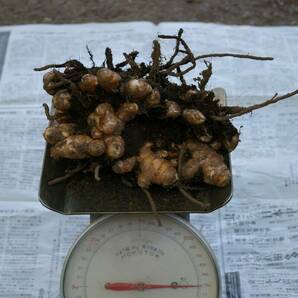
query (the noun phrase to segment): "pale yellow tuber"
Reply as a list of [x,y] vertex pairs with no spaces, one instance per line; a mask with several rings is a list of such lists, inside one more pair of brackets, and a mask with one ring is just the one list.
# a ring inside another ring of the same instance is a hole
[[83,159],[89,157],[88,150],[89,144],[92,140],[89,136],[85,135],[72,135],[74,136],[70,136],[63,140],[55,144],[51,149],[51,157],[55,158],[56,159],[62,158],[73,159]]
[[158,106],[160,103],[160,97],[161,99],[160,92],[156,89],[154,89],[151,94],[148,95],[145,99],[145,103],[146,107],[150,109],[151,108]]
[[56,92],[56,83],[58,79],[57,75],[54,71],[50,71],[46,73],[45,73],[43,77],[43,87],[46,92],[51,95],[54,95]]
[[181,100],[185,101],[186,102],[190,102],[193,98],[194,97],[198,95],[200,93],[197,90],[193,89],[189,89],[182,97],[181,95]]
[[166,105],[165,103],[166,109],[166,117],[174,119],[180,116],[181,114],[181,109],[179,105],[174,101],[166,100]]
[[58,92],[54,95],[52,100],[54,108],[59,112],[62,113],[70,109],[71,105],[71,94],[67,91],[63,90]]
[[71,123],[62,123],[64,124],[60,124],[52,126],[51,126],[45,129],[44,136],[45,140],[50,144],[55,144],[58,142],[63,140],[71,135],[75,134],[76,126],[75,124]]
[[133,120],[139,112],[139,107],[136,103],[124,102],[119,108],[116,113],[117,117],[124,122],[127,122]]
[[94,94],[96,91],[98,85],[98,81],[97,76],[90,74],[86,74],[82,76],[81,81],[79,85],[80,89],[84,92],[88,93],[89,94]]
[[112,168],[114,172],[118,174],[122,174],[127,173],[132,171],[135,166],[137,161],[136,157],[131,157],[124,160],[119,160],[114,164]]
[[164,186],[164,187],[173,185],[178,179],[177,172],[175,167],[170,161],[160,157],[160,155],[153,152],[151,149],[153,145],[152,143],[146,143],[141,149],[138,158],[140,168],[140,172],[138,176],[138,185],[142,188],[149,188],[151,184],[156,184]]
[[226,138],[223,142],[223,145],[228,152],[232,152],[237,146],[239,142],[239,133],[234,134],[231,138],[227,139]]
[[91,127],[90,132],[91,137],[94,139],[102,139],[104,136],[103,132],[98,129],[96,128],[98,127],[93,126],[95,127]]
[[125,143],[122,137],[120,136],[108,136],[110,137],[106,137],[104,141],[105,141],[106,147],[106,152],[105,152],[108,157],[112,159],[117,159],[123,156],[125,149]]
[[195,125],[199,125],[205,122],[206,118],[200,111],[193,109],[185,109],[182,113],[182,115],[189,124]]
[[91,156],[98,156],[102,155],[105,151],[105,143],[101,140],[94,140],[90,137],[86,135],[82,134],[72,135],[57,143],[51,148],[51,157],[57,159],[61,158],[74,159],[82,159],[87,158]]
[[106,68],[101,68],[103,69],[98,70],[97,74],[96,74],[100,87],[106,91],[107,92],[117,92],[120,86],[121,82],[121,76],[117,73],[111,70]]
[[87,120],[89,125],[91,129],[91,133],[92,137],[96,138],[100,138],[104,135],[119,135],[123,129],[124,125],[123,121],[118,118],[115,114],[113,108],[110,104],[106,103],[105,103],[98,105],[94,112],[89,115]]
[[95,140],[91,140],[88,145],[88,154],[90,154],[92,156],[96,157],[100,156],[105,153],[106,147],[104,141],[99,139],[93,139]]
[[222,144],[218,141],[214,141],[212,142],[208,145],[216,151],[220,150],[222,146]]
[[123,129],[124,128],[124,124],[115,114],[111,112],[107,112],[103,117],[101,117],[99,124],[97,127],[97,129],[98,129],[104,133],[106,135],[119,135]]
[[192,156],[193,157],[183,164],[182,169],[182,178],[187,180],[193,178],[200,170],[202,174],[204,182],[208,184],[220,187],[224,187],[230,182],[231,176],[230,172],[224,161],[223,156],[219,154],[214,150],[206,144],[200,143],[193,141],[188,141],[184,146],[188,149]]
[[152,88],[150,84],[143,79],[132,79],[125,83],[124,88],[124,94],[128,97],[136,101],[142,100],[143,99],[148,96],[152,92]]

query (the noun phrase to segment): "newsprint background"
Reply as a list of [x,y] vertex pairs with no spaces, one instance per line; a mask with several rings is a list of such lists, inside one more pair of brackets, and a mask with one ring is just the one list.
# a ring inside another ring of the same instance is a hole
[[[42,89],[42,74],[31,71],[35,67],[50,63],[59,63],[72,58],[89,63],[85,47],[87,43],[98,63],[102,63],[105,46],[112,47],[116,60],[121,60],[121,53],[134,49],[140,50],[141,58],[149,59],[152,40],[160,33],[175,33],[182,26],[185,30],[185,38],[190,44],[195,53],[224,52],[248,53],[258,55],[274,56],[275,60],[271,62],[260,62],[228,58],[212,59],[214,73],[209,88],[225,87],[230,104],[249,105],[269,98],[276,92],[282,94],[298,88],[298,27],[267,27],[231,26],[197,23],[162,23],[158,25],[147,22],[133,23],[95,24],[54,26],[48,25],[0,27],[0,234],[0,297],[23,297],[54,298],[59,297],[59,286],[60,274],[64,258],[71,244],[89,223],[88,216],[63,216],[45,209],[38,201],[38,187],[44,148],[42,133],[47,124],[42,107],[43,102],[50,103],[50,98]],[[205,236],[215,251],[221,270],[223,285],[223,298],[296,298],[298,294],[298,172],[298,97],[275,105],[234,120],[235,125],[241,129],[241,143],[232,155],[234,194],[232,201],[220,210],[208,215],[191,215],[191,221]],[[162,42],[162,48],[168,56],[174,46],[171,42]],[[197,73],[203,68],[203,62],[199,62]]]

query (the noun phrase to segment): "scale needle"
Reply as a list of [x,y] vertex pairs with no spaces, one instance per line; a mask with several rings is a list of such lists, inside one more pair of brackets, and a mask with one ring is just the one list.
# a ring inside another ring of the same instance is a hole
[[199,285],[179,285],[175,282],[170,284],[148,284],[140,282],[141,283],[135,283],[117,282],[113,283],[108,281],[105,285],[105,289],[109,290],[118,291],[133,291],[131,290],[143,291],[149,289],[158,289],[169,288],[173,289],[182,288],[197,288],[201,286]]

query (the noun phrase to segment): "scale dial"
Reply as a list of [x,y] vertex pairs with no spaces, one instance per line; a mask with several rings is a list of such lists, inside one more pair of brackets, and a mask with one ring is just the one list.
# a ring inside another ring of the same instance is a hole
[[220,297],[220,290],[219,273],[212,252],[200,234],[185,221],[175,216],[161,215],[162,226],[158,226],[156,219],[151,215],[116,215],[102,217],[87,228],[73,246],[65,262],[61,284],[61,292],[63,298],[174,298],[216,298]]

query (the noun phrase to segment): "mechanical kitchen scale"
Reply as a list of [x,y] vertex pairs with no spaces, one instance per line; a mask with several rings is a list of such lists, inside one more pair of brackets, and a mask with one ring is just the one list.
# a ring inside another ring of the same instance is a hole
[[[185,201],[176,190],[167,191],[158,187],[150,189],[156,200],[157,207],[161,216],[162,226],[159,226],[149,207],[143,193],[139,189],[126,187],[119,178],[108,174],[99,182],[90,177],[84,176],[52,186],[48,186],[48,181],[54,177],[61,176],[65,168],[63,161],[56,162],[49,157],[49,147],[47,144],[40,186],[40,200],[43,205],[52,210],[66,215],[79,214],[90,214],[91,223],[75,242],[71,248],[65,261],[61,279],[61,298],[111,298],[140,297],[179,298],[183,296],[187,298],[219,298],[221,294],[220,274],[212,251],[200,233],[188,222],[190,213],[206,213],[211,212],[223,206],[232,198],[232,183],[223,188],[217,188],[206,186],[199,196],[211,204],[209,210],[200,210],[198,206]],[[216,96],[223,103],[227,102],[224,90],[220,88],[213,89]],[[231,170],[231,165],[229,155],[226,155],[226,162]],[[104,200],[110,200],[114,203],[106,206]],[[108,192],[103,190],[108,187]]]

